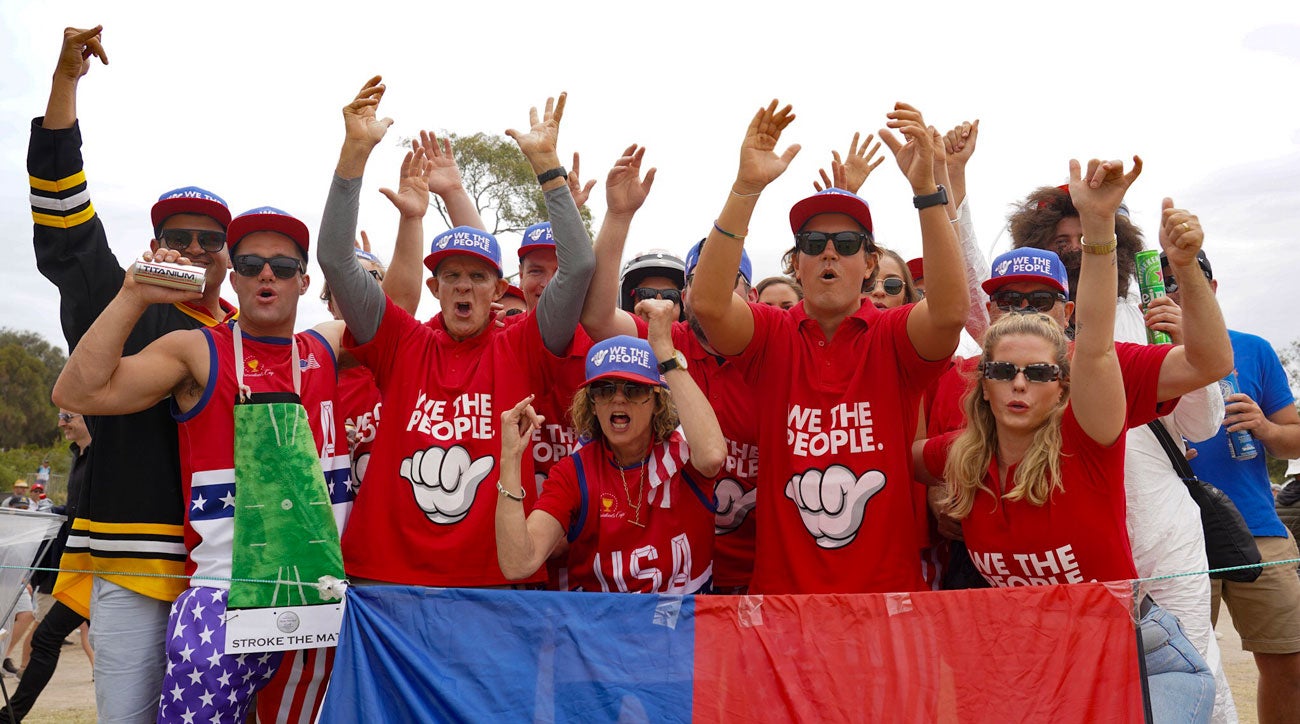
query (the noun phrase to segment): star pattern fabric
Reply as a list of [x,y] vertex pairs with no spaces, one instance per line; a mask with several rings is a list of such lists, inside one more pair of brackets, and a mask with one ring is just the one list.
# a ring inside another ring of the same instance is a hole
[[270,652],[254,654],[226,655],[224,651],[227,589],[192,587],[183,592],[172,605],[167,632],[167,665],[158,717],[158,723],[205,724],[243,724],[252,697],[273,677],[283,658],[283,652]]

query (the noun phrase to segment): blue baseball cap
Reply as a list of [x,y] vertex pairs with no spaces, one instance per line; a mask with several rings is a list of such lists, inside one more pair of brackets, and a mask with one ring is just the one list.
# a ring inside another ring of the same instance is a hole
[[435,236],[431,244],[431,252],[424,260],[425,266],[432,272],[436,273],[437,266],[448,256],[460,254],[476,257],[490,263],[497,272],[499,277],[503,276],[500,247],[495,237],[485,231],[466,226],[459,226]]
[[263,206],[244,212],[230,221],[227,231],[228,248],[233,250],[242,238],[254,232],[265,231],[277,232],[290,238],[299,246],[304,258],[308,258],[310,237],[308,229],[304,223],[290,214],[275,207]]
[[862,226],[869,234],[873,234],[873,225],[869,206],[864,199],[848,191],[832,187],[801,200],[792,207],[789,216],[792,232],[798,234],[813,216],[830,213],[838,213],[850,216]]
[[517,258],[521,259],[529,253],[545,248],[554,249],[555,243],[550,222],[542,222],[528,226],[524,232]]
[[360,248],[354,248],[354,254],[356,258],[372,262],[378,265],[383,266],[382,262],[377,255]]
[[151,219],[155,234],[160,233],[162,224],[170,216],[183,213],[197,214],[211,217],[227,228],[231,221],[231,214],[228,206],[224,200],[214,193],[195,186],[189,186],[168,191],[161,195],[151,210]]
[[1006,252],[994,259],[991,269],[991,277],[982,283],[982,287],[985,292],[991,294],[1004,285],[1015,282],[1028,282],[1043,283],[1053,287],[1065,294],[1069,293],[1067,272],[1060,258],[1055,252],[1029,247],[1024,247]]
[[[703,239],[692,246],[685,258],[685,275],[689,278],[692,274],[694,269],[698,262],[701,249],[705,240]],[[742,254],[739,268],[739,272],[747,284],[751,283],[752,277],[752,263],[746,252],[742,246]]]
[[658,370],[658,362],[647,340],[625,335],[619,335],[594,344],[589,352],[586,363],[586,377],[583,386],[602,379],[619,379],[659,387],[662,383]]

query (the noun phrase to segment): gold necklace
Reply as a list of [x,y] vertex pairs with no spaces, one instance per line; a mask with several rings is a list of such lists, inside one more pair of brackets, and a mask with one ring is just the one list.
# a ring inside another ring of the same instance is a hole
[[628,506],[634,513],[633,519],[624,519],[628,522],[644,529],[646,524],[640,521],[640,514],[644,499],[645,470],[648,462],[648,454],[647,458],[642,461],[638,487],[638,493],[637,502],[633,504],[629,488],[626,480],[624,468],[619,466],[620,477],[622,481]]

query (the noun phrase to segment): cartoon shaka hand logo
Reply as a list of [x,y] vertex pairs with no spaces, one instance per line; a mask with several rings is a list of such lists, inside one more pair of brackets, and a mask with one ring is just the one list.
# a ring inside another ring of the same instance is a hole
[[842,547],[853,541],[862,523],[866,502],[885,485],[885,476],[875,469],[857,477],[846,467],[836,464],[823,471],[811,469],[800,475],[793,476],[787,484],[785,493],[797,506],[804,526],[820,547],[831,549]]
[[493,469],[495,462],[491,456],[485,456],[471,462],[469,454],[462,446],[457,445],[447,449],[432,447],[416,452],[401,463],[400,474],[411,483],[417,503],[431,521],[441,525],[455,524],[465,517],[474,501],[477,488]]

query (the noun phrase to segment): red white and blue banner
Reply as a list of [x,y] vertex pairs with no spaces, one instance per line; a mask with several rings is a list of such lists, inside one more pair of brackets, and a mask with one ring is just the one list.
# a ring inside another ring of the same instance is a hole
[[1142,722],[1143,703],[1129,584],[1076,584],[1072,585],[900,594],[769,596],[674,596],[392,587],[352,587],[348,592],[340,644],[320,720],[324,722],[388,721],[695,722],[780,721],[837,722],[986,722],[991,721]]

